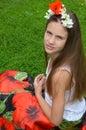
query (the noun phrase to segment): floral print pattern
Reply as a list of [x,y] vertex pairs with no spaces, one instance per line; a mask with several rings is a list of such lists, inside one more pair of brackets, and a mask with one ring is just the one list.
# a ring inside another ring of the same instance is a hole
[[[0,130],[49,130],[53,127],[54,127],[50,121],[47,118],[42,111],[40,107],[34,94],[34,89],[33,85],[34,79],[30,76],[26,77],[26,75],[27,74],[23,73],[24,75],[23,76],[19,74],[19,71],[13,70],[7,70],[1,74],[0,75]],[[24,77],[25,74],[25,79]]]
[[28,127],[28,129],[35,130],[37,129],[38,130],[37,128],[37,127],[40,128],[39,130],[47,130],[53,127],[53,126],[43,113],[42,110],[41,110],[36,98],[36,97],[31,94],[32,93],[26,92],[23,92],[15,94],[15,96],[14,96],[12,101],[15,108],[16,108],[13,113],[13,117],[14,121],[17,126],[26,130],[26,127]]
[[0,121],[0,130],[15,130],[14,125],[15,124],[11,121],[9,121],[5,118],[2,118],[1,116]]

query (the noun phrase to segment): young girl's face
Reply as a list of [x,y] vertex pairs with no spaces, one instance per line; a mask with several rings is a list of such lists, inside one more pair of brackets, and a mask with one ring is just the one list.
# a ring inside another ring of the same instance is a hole
[[63,49],[66,43],[66,41],[68,37],[68,33],[66,29],[62,26],[60,22],[50,22],[47,27],[45,32],[44,39],[44,45],[46,53],[47,53],[51,56],[57,57],[62,49]]

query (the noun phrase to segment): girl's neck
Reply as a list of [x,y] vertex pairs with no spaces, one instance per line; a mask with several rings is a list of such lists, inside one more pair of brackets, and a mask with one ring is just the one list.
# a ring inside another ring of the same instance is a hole
[[49,72],[52,68],[53,62],[55,60],[50,57],[50,59],[48,65],[48,70]]
[[51,57],[50,58],[52,62],[53,64],[53,61],[60,55],[58,54],[59,55],[55,54],[57,55],[53,54],[49,56]]

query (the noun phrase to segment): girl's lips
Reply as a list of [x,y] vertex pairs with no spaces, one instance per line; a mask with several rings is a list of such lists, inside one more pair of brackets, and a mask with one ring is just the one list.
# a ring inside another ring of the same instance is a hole
[[54,49],[54,47],[50,46],[52,45],[46,44],[45,47],[50,50]]

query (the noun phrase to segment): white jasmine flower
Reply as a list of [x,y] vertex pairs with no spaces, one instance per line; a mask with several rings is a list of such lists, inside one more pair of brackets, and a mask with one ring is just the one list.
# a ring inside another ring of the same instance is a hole
[[46,13],[46,15],[44,17],[47,19],[49,19],[51,15],[52,16],[54,13],[50,8]]

